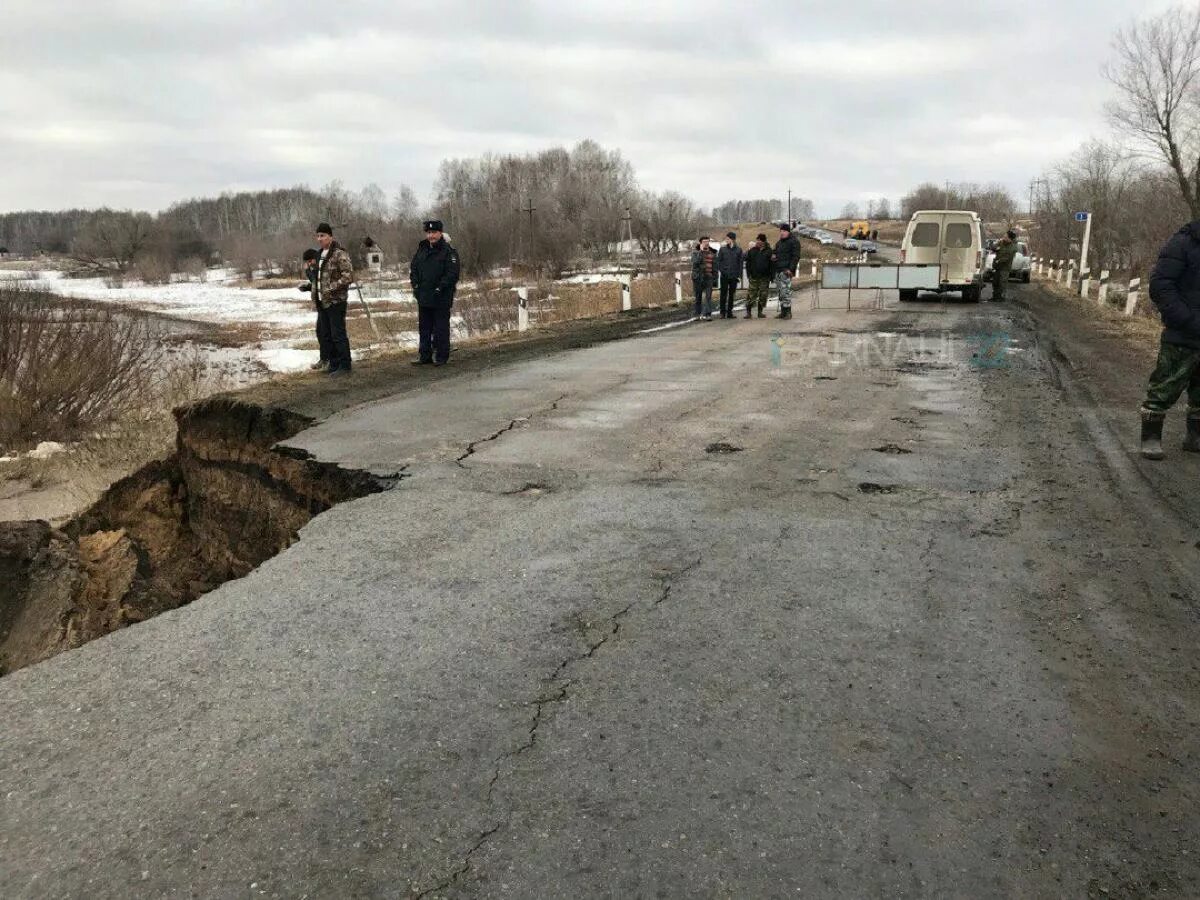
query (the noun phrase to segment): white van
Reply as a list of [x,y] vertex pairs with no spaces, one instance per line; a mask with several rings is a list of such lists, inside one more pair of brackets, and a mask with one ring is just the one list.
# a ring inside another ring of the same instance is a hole
[[[984,257],[981,220],[976,212],[960,210],[922,210],[914,213],[907,227],[901,247],[901,262],[911,264],[937,264],[941,267],[939,292],[960,291],[964,299],[970,302],[979,302],[982,290]],[[900,300],[916,300],[918,292],[914,290],[901,290]]]

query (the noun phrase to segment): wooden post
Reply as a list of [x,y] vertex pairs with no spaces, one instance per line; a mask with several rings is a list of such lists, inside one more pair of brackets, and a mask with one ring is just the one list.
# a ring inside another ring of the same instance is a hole
[[1129,283],[1126,303],[1125,308],[1125,316],[1131,316],[1134,312],[1138,302],[1141,283],[1141,278],[1134,278]]

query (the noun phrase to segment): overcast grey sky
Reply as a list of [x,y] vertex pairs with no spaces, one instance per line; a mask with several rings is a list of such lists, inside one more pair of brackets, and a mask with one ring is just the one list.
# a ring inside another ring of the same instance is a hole
[[403,181],[426,199],[440,159],[496,151],[525,151],[592,138],[630,158],[645,188],[681,190],[704,205],[794,192],[815,199],[821,212],[880,195],[896,198],[921,180],[1002,181],[1023,197],[1028,180],[1088,138],[1106,133],[1102,106],[1110,91],[1099,73],[1114,30],[1135,16],[1169,7],[1169,0],[1046,0],[1038,2],[856,0],[852,3],[538,0],[518,2],[310,2],[299,0],[6,0],[0,42],[0,158],[4,163],[0,210],[106,205],[157,210],[178,199],[235,190],[343,180],[351,188],[375,181],[390,193]]

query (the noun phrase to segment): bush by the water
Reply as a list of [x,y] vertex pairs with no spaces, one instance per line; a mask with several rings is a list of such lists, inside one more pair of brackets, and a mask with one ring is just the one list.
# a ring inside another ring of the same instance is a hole
[[7,452],[33,447],[40,441],[73,441],[143,406],[161,370],[163,352],[158,328],[150,317],[67,300],[48,292],[24,286],[0,286],[0,450]]

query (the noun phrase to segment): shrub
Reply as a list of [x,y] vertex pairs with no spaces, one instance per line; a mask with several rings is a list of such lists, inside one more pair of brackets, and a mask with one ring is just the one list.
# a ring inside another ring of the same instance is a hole
[[149,317],[63,300],[48,292],[24,286],[0,286],[0,444],[6,449],[23,449],[43,440],[71,441],[144,404],[162,359],[159,330]]

